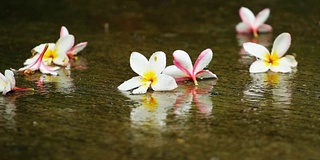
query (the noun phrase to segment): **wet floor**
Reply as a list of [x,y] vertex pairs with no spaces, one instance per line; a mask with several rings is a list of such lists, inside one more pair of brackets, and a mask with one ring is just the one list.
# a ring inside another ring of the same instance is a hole
[[[320,77],[318,69],[320,57],[320,21],[317,0],[302,1],[298,0],[286,1],[244,1],[231,2],[167,0],[161,1],[83,1],[62,0],[50,2],[32,0],[27,2],[23,1],[11,1],[1,2],[0,9],[1,24],[0,29],[0,71],[10,68],[19,69],[31,54],[30,50],[40,43],[55,42],[59,37],[60,26],[65,25],[76,38],[76,42],[88,41],[88,45],[71,64],[70,69],[61,69],[58,76],[43,75],[39,73],[29,76],[20,74],[15,76],[19,87],[31,87],[36,90],[29,92],[16,92],[0,97],[0,159],[153,159],[206,159],[210,160],[237,159],[319,159],[320,155],[320,89],[319,85]],[[208,68],[219,76],[218,80],[200,81],[196,88],[191,82],[181,82],[174,92],[151,92],[141,95],[131,95],[127,92],[119,92],[116,87],[136,74],[129,67],[130,52],[137,51],[148,57],[154,52],[160,50],[166,52],[168,65],[172,64],[172,51],[179,49],[187,51],[194,62],[198,54],[206,48],[211,48],[215,55]],[[293,38],[288,54],[295,54],[299,63],[297,69],[288,74],[275,73],[251,74],[247,71],[254,58],[245,55],[241,46],[242,42],[253,41],[259,43],[270,49],[274,39],[282,32],[289,32]],[[238,11],[241,6],[249,7],[255,14],[267,7],[271,9],[271,15],[266,23],[273,26],[273,33],[262,35],[256,40],[249,36],[236,35],[235,26],[240,20]]]

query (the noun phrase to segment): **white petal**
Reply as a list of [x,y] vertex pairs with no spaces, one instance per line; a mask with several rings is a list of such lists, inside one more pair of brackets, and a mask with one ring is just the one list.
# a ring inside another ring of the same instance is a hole
[[24,62],[24,65],[28,65],[36,62],[41,54],[40,53],[42,52],[38,53],[37,53],[32,57],[28,59]]
[[293,71],[292,70],[292,69],[289,62],[288,62],[286,58],[282,58],[278,60],[277,63],[273,63],[273,64],[270,69],[271,71],[276,72],[281,72],[285,73]]
[[10,84],[10,88],[13,89],[15,88],[16,82],[14,75],[14,73],[10,70],[5,70],[5,76],[9,82]]
[[157,80],[151,84],[152,89],[155,91],[165,91],[172,90],[176,88],[177,88],[177,86],[176,82],[174,78],[165,74],[158,74],[157,76]]
[[256,60],[258,61],[253,62],[250,67],[249,70],[250,73],[256,73],[265,72],[269,70],[271,66],[271,64],[264,62],[266,61],[260,60]]
[[255,20],[254,25],[257,27],[263,24],[264,24],[264,23],[268,18],[270,14],[270,10],[271,9],[267,8],[263,10],[258,13]]
[[8,84],[8,81],[6,77],[1,73],[0,74],[0,92],[3,92]]
[[184,72],[183,72],[174,65],[172,65],[167,67],[166,67],[162,73],[165,74],[166,74],[173,77],[174,78],[178,78],[176,79],[183,78],[189,77],[190,79],[189,75]]
[[272,27],[270,25],[266,24],[262,24],[262,26],[261,24],[259,28],[258,26],[258,32],[263,33],[267,33],[272,31]]
[[249,10],[249,9],[245,7],[241,7],[239,11],[240,16],[243,22],[244,22],[250,26],[251,27],[253,26],[255,19],[255,17],[251,10]]
[[146,70],[147,70],[148,64],[149,63],[145,56],[137,52],[132,52],[130,58],[130,66],[134,72],[138,74],[139,75],[143,75]]
[[69,33],[66,27],[64,26],[62,26],[60,32],[60,37],[67,36],[65,35],[69,35]]
[[243,44],[243,49],[244,47],[245,51],[254,56],[260,59],[264,60],[268,60],[268,58],[270,54],[268,50],[263,46],[262,45],[250,42],[248,42]]
[[58,55],[62,55],[67,53],[67,51],[68,51],[73,47],[74,43],[74,36],[72,35],[65,35],[67,36],[60,37],[56,43],[54,50]]
[[149,63],[148,70],[154,70],[156,74],[159,74],[160,73],[165,69],[166,65],[166,56],[164,52],[160,51],[153,53],[149,60]]
[[194,75],[198,73],[198,72],[202,70],[211,62],[213,55],[212,51],[211,49],[207,49],[203,51],[202,52],[198,57],[194,65],[193,75],[194,73]]
[[251,31],[251,30],[250,26],[243,22],[241,22],[237,24],[236,27],[236,31],[239,33],[250,33]]
[[272,57],[275,56],[279,58],[283,56],[287,51],[290,46],[291,42],[291,37],[289,33],[283,33],[279,35],[275,40],[273,44],[273,46],[271,54]]
[[291,55],[287,55],[284,57],[282,57],[286,59],[291,67],[295,67],[299,64],[298,63],[295,58],[295,57]]
[[120,85],[118,87],[119,90],[121,90],[125,91],[133,89],[138,87],[142,85],[143,84],[142,79],[142,77],[141,76],[137,76],[135,77],[134,77],[124,82]]
[[215,74],[208,70],[203,70],[197,74],[197,78],[201,79],[214,78],[218,78]]
[[31,53],[35,54],[39,53],[43,53],[42,52],[47,44],[49,45],[48,48],[48,50],[53,50],[55,46],[55,43],[43,43],[45,44],[41,44],[35,47],[31,50]]
[[142,94],[146,93],[148,89],[150,86],[151,82],[144,82],[140,87],[132,91],[133,94]]
[[192,77],[193,69],[192,63],[190,58],[188,54],[188,53],[184,52],[186,51],[181,50],[177,50],[175,51],[174,51],[173,55],[174,59],[174,63],[178,69],[179,68],[182,71],[189,75],[191,77]]

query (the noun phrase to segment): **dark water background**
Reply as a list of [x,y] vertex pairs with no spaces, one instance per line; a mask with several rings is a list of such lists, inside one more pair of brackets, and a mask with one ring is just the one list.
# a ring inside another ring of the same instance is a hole
[[[59,37],[59,29],[64,24],[76,38],[76,43],[88,40],[89,46],[79,53],[78,60],[73,62],[70,70],[61,69],[59,77],[37,74],[32,76],[16,75],[17,85],[21,87],[35,87],[35,92],[17,92],[0,97],[0,159],[160,159],[206,159],[210,160],[231,159],[320,159],[320,107],[319,103],[320,91],[319,85],[320,35],[320,18],[318,0],[289,0],[265,0],[257,1],[167,0],[159,1],[149,0],[129,1],[107,0],[83,1],[67,0],[47,1],[33,0],[25,1],[18,0],[0,2],[0,71],[10,68],[20,68],[34,46],[47,42],[55,42]],[[155,51],[161,50],[166,53],[168,65],[172,64],[172,52],[177,49],[182,49],[188,52],[194,62],[200,52],[209,47],[214,51],[214,57],[208,68],[220,78],[216,81],[201,81],[196,88],[191,82],[179,83],[179,87],[175,92],[156,93],[134,96],[119,92],[116,87],[124,81],[136,75],[129,66],[129,56],[132,51],[143,53],[147,58]],[[253,40],[250,36],[236,36],[235,26],[240,20],[238,11],[241,6],[249,7],[255,14],[267,7],[271,9],[271,15],[266,23],[272,25],[274,30],[271,34],[261,36],[255,41],[271,49],[272,42],[281,32],[289,32],[293,38],[288,54],[295,53],[299,64],[295,72],[288,74],[273,73],[259,74],[249,74],[248,69],[254,58],[241,55],[241,42]]]

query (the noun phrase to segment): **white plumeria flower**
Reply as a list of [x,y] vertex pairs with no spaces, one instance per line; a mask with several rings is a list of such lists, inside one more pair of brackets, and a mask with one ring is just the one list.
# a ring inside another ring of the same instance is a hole
[[204,70],[204,69],[210,62],[212,60],[213,54],[211,49],[206,49],[200,54],[195,63],[193,67],[190,57],[186,52],[182,50],[178,50],[174,51],[173,55],[174,59],[174,65],[169,66],[162,72],[175,78],[176,81],[181,81],[188,80],[192,79],[195,85],[198,85],[197,80],[197,78],[203,79],[204,78],[217,78],[217,76],[210,71],[208,70]]
[[288,49],[291,43],[291,37],[289,33],[282,33],[275,39],[271,53],[263,46],[255,43],[249,42],[243,44],[244,49],[250,54],[258,58],[257,59],[257,60],[251,64],[249,71],[252,73],[265,72],[269,70],[269,69],[274,72],[291,72],[293,67],[296,67],[298,63],[297,62],[294,56],[288,55],[284,57],[283,57],[286,52]]
[[127,91],[133,89],[135,89],[131,92],[134,94],[139,94],[146,93],[149,87],[151,86],[151,88],[155,91],[165,91],[172,90],[178,87],[174,79],[170,76],[161,73],[164,69],[166,65],[166,57],[164,52],[158,51],[158,52],[153,53],[148,62],[145,56],[137,52],[132,52],[130,58],[130,65],[133,71],[137,73],[139,76],[134,77],[126,81],[120,85],[118,87],[119,90]]
[[264,23],[268,18],[270,14],[270,9],[267,8],[258,13],[256,17],[252,12],[252,11],[245,7],[241,7],[239,11],[240,16],[242,20],[242,22],[241,22],[236,25],[236,29],[238,33],[253,33],[255,37],[258,37],[258,32],[263,33],[272,31],[272,27],[269,25]]

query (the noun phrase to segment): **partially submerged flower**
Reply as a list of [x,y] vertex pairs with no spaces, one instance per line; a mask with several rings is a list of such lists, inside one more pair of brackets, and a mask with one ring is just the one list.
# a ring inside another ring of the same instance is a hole
[[241,22],[236,25],[236,29],[238,33],[254,33],[252,34],[256,37],[258,37],[258,32],[261,33],[270,32],[272,31],[272,27],[269,25],[264,23],[268,18],[270,13],[270,9],[267,8],[261,11],[255,16],[252,12],[252,11],[245,7],[241,7],[239,11],[240,16],[242,20],[242,22]]
[[251,73],[264,72],[268,71],[269,69],[274,72],[291,72],[293,67],[296,67],[298,63],[297,62],[294,56],[290,55],[288,55],[284,57],[282,56],[285,54],[289,47],[291,43],[291,37],[289,33],[282,33],[275,39],[271,53],[263,46],[255,43],[249,42],[243,44],[244,49],[250,54],[258,58],[257,59],[256,61],[252,63],[249,70]]
[[5,74],[4,76],[1,72],[0,75],[0,93],[1,91],[3,95],[4,95],[11,91],[16,90],[34,90],[31,88],[22,88],[16,87],[16,82],[14,77],[14,73],[10,70],[5,70]]
[[44,63],[43,59],[45,55],[45,52],[46,54],[49,47],[49,44],[46,44],[43,50],[40,54],[35,55],[32,59],[28,61],[27,65],[24,67],[17,70],[25,73],[32,72],[38,70],[40,70],[40,72],[47,74],[57,75],[58,74],[55,70],[59,69],[59,67],[55,67],[47,65]]
[[166,57],[164,52],[158,51],[158,52],[153,53],[148,62],[145,56],[137,52],[132,52],[130,58],[130,65],[133,71],[137,73],[139,76],[134,77],[126,81],[119,86],[118,87],[119,90],[123,90],[125,91],[133,89],[135,89],[131,92],[134,94],[139,94],[146,93],[149,87],[151,86],[151,88],[155,91],[165,91],[172,90],[178,87],[175,81],[172,77],[165,74],[161,74],[161,73],[164,69],[166,65]]
[[174,51],[173,55],[174,59],[174,65],[169,66],[162,72],[175,78],[176,82],[177,81],[189,80],[192,79],[195,85],[198,85],[197,78],[203,79],[204,78],[217,78],[217,76],[210,71],[208,70],[204,70],[204,69],[210,62],[212,60],[213,54],[211,49],[206,49],[200,54],[195,63],[193,67],[189,54],[182,50],[178,50]]

